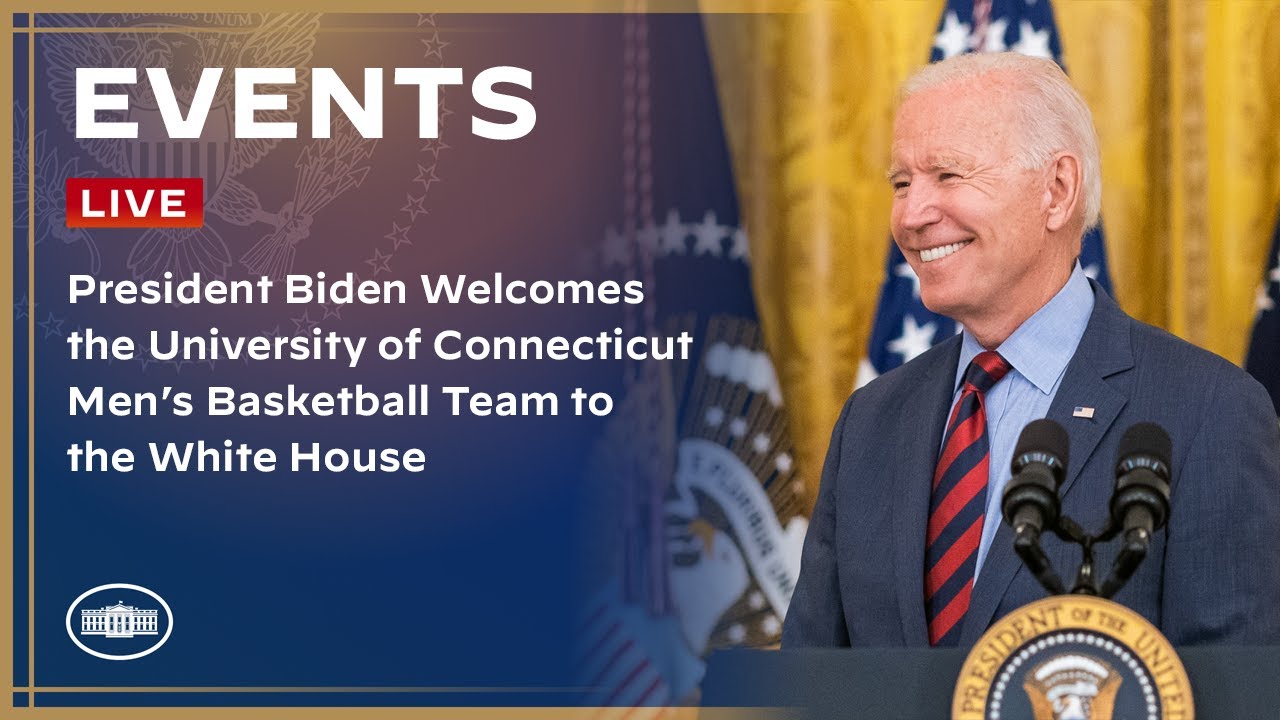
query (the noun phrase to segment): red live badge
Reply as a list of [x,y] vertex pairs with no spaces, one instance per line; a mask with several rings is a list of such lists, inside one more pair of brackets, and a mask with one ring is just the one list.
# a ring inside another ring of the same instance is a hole
[[66,215],[68,227],[95,228],[201,228],[204,223],[203,178],[68,178],[66,182]]

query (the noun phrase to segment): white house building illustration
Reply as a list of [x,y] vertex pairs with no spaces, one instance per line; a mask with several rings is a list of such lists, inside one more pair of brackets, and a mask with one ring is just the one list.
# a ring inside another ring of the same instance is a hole
[[81,635],[102,635],[107,637],[130,638],[136,635],[158,635],[158,609],[140,609],[118,602],[116,604],[98,609],[81,609]]

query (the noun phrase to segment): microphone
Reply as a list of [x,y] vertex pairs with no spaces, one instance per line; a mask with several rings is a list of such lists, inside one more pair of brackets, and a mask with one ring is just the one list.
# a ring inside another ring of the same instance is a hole
[[1005,519],[1019,537],[1029,532],[1037,536],[1047,527],[1051,528],[1057,523],[1060,510],[1059,488],[1064,478],[1068,458],[1069,438],[1060,424],[1048,419],[1040,419],[1028,424],[1019,436],[1012,463],[1013,476],[1003,492],[1002,509]]
[[1052,567],[1040,543],[1040,535],[1047,528],[1053,529],[1059,521],[1060,507],[1059,488],[1064,478],[1068,454],[1069,440],[1066,432],[1056,421],[1041,419],[1028,424],[1020,434],[1011,467],[1013,475],[1002,496],[1002,513],[1014,531],[1014,549],[1032,574],[1050,594],[1061,594],[1065,591],[1061,580]]
[[1169,468],[1172,451],[1172,442],[1166,431],[1158,424],[1147,422],[1132,426],[1121,439],[1117,455],[1116,486],[1110,505],[1112,520],[1124,530],[1127,539],[1134,532],[1145,533],[1146,537],[1163,527],[1168,517],[1170,492],[1169,482],[1170,474]]
[[1167,432],[1157,424],[1148,422],[1134,425],[1122,436],[1117,454],[1116,486],[1110,505],[1112,526],[1124,534],[1121,550],[1114,563],[1111,574],[1100,590],[1102,597],[1111,597],[1128,581],[1147,554],[1153,533],[1162,528],[1168,519],[1170,491],[1169,483],[1172,442]]

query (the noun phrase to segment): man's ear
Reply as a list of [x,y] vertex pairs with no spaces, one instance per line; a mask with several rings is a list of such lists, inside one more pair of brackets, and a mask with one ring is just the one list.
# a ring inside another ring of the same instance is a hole
[[1067,152],[1056,155],[1050,167],[1049,184],[1047,190],[1047,211],[1046,226],[1051,231],[1058,231],[1077,218],[1080,212],[1080,206],[1083,201],[1083,177],[1081,163],[1077,157]]

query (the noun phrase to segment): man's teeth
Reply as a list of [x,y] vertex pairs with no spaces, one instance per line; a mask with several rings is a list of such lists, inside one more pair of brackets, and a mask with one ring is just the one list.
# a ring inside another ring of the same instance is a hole
[[963,241],[936,248],[928,249],[920,251],[921,260],[927,263],[951,255],[970,243],[972,241]]

